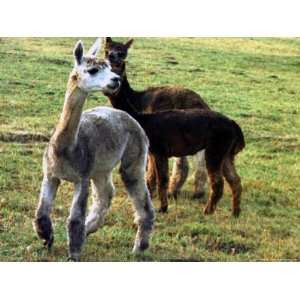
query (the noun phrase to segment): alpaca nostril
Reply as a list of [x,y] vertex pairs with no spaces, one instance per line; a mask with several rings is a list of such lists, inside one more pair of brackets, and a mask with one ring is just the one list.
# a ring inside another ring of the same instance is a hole
[[120,77],[114,77],[113,79],[112,77],[112,82],[117,83],[121,82],[120,81]]
[[110,56],[108,57],[109,59],[109,61],[114,62],[117,60],[117,57],[113,54],[112,53],[108,55]]
[[111,82],[109,86],[110,89],[117,90],[121,85],[121,80],[119,76],[114,76],[116,77],[111,78]]

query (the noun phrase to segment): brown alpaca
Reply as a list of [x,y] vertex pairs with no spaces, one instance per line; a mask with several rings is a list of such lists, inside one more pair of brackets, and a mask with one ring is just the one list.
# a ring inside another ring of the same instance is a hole
[[168,184],[168,157],[180,157],[194,154],[205,149],[205,155],[206,165],[210,181],[211,193],[205,209],[205,214],[210,214],[215,211],[217,203],[222,196],[224,184],[223,175],[231,187],[233,198],[232,211],[234,216],[239,216],[240,212],[240,198],[242,190],[241,181],[235,169],[234,160],[235,155],[245,147],[245,143],[242,131],[238,124],[219,113],[208,110],[195,109],[185,110],[173,110],[147,114],[139,113],[135,111],[131,102],[135,95],[125,77],[122,82],[120,89],[109,97],[113,107],[120,109],[125,111],[138,121],[147,134],[150,144],[150,158],[158,180],[158,192],[161,203],[160,212],[166,212],[168,208],[167,190]]
[[[143,92],[136,92],[131,89],[130,98],[130,102],[138,112],[155,112],[176,109],[210,109],[204,101],[198,94],[188,89],[176,86],[164,86],[162,87],[158,87],[150,88]],[[128,53],[128,50],[134,41],[131,39],[125,43],[115,42],[110,38],[106,38],[105,57],[109,60],[114,72],[118,73],[122,76],[124,81],[127,81],[123,66]],[[170,195],[176,197],[188,176],[188,163],[187,156],[176,158],[168,190]],[[207,178],[207,174],[205,166],[205,162],[204,151],[200,151],[196,156],[196,169],[194,183],[194,198],[201,198],[204,194],[204,189]],[[153,165],[153,161],[149,158],[148,163],[148,169],[147,174],[149,187],[152,193],[153,193],[156,187],[156,182],[155,169]]]

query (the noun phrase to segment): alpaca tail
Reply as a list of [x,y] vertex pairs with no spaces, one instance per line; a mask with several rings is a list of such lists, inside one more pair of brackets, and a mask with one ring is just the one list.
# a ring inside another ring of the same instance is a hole
[[245,147],[246,145],[244,137],[244,135],[240,126],[234,121],[231,122],[233,122],[236,133],[236,140],[233,146],[232,150],[232,154],[235,155],[242,151]]

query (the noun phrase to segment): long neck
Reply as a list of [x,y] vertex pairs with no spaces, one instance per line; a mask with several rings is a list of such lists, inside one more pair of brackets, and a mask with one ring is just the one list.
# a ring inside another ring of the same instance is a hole
[[64,151],[66,149],[70,149],[76,145],[77,141],[78,130],[81,116],[84,104],[87,97],[87,93],[78,88],[77,83],[77,76],[71,73],[67,88],[65,96],[65,100],[62,113],[54,134],[51,139],[51,144],[53,144],[58,152]]
[[117,108],[118,109],[122,109],[123,103],[122,103],[124,98],[127,98],[129,102],[137,112],[142,112],[144,109],[144,105],[143,100],[144,92],[142,91],[135,91],[130,85],[127,78],[126,69],[126,62],[116,65],[112,65],[113,69],[114,72],[118,74],[122,77],[122,85],[120,89],[117,94],[111,95],[107,95],[113,107]]
[[113,107],[117,109],[122,110],[126,112],[139,122],[143,114],[137,113],[134,101],[136,98],[136,93],[130,86],[129,82],[128,82],[126,74],[124,74],[122,80],[122,84],[119,90],[116,94],[111,95],[107,95]]

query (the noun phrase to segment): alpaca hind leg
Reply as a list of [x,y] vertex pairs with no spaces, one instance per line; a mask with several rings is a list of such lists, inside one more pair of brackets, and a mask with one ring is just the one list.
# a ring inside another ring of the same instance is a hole
[[121,177],[124,183],[129,195],[133,202],[133,206],[135,211],[135,223],[137,224],[138,228],[135,240],[133,251],[135,253],[141,252],[145,250],[149,247],[149,240],[151,232],[153,228],[155,216],[149,192],[146,184],[145,177],[145,158],[141,157],[140,156],[139,160],[133,160],[127,161],[126,159],[122,159],[120,171]]
[[75,184],[75,189],[71,208],[67,226],[68,231],[69,253],[69,259],[73,261],[78,261],[80,257],[80,253],[85,240],[85,216],[88,197],[89,187],[89,179],[84,179],[79,182]]
[[179,157],[181,158],[176,158],[173,164],[173,168],[169,186],[168,190],[168,194],[176,199],[180,191],[188,176],[189,166],[187,157]]
[[204,196],[205,192],[205,185],[207,181],[207,174],[205,158],[205,150],[203,150],[199,152],[194,156],[195,160],[195,165],[196,169],[194,177],[194,191],[193,198],[201,198]]
[[215,212],[218,201],[220,200],[223,194],[224,186],[224,180],[222,175],[219,171],[214,173],[209,173],[210,184],[211,188],[210,196],[207,204],[204,210],[204,214],[212,214]]
[[85,225],[86,229],[86,235],[96,232],[98,228],[104,224],[105,215],[106,215],[110,208],[112,199],[114,194],[114,187],[112,181],[112,177],[111,173],[109,174],[100,174],[97,178],[92,180],[92,186],[93,202],[91,206],[90,211],[86,219]]
[[241,180],[238,174],[237,173],[234,163],[234,159],[230,159],[226,159],[225,164],[224,162],[223,170],[224,176],[230,187],[232,191],[232,200],[233,198],[232,205],[232,212],[233,216],[237,217],[239,216],[241,211],[240,206],[240,201],[242,190]]
[[223,176],[222,169],[224,158],[226,152],[226,148],[224,149],[219,149],[214,147],[211,149],[206,149],[205,155],[208,174],[210,182],[210,194],[208,202],[204,210],[204,214],[213,214],[216,208],[217,203],[221,198],[223,194],[224,186],[224,181]]
[[51,212],[53,204],[57,191],[58,187],[60,183],[59,179],[55,178],[49,178],[46,176],[44,176],[41,187],[40,197],[38,206],[36,211],[34,223],[34,228],[40,238],[45,241],[44,244],[46,246],[50,249],[53,243],[54,238],[53,235],[53,230],[52,223],[50,217]]
[[154,156],[150,154],[148,156],[147,173],[147,185],[151,195],[152,198],[156,190],[156,178],[155,163]]

